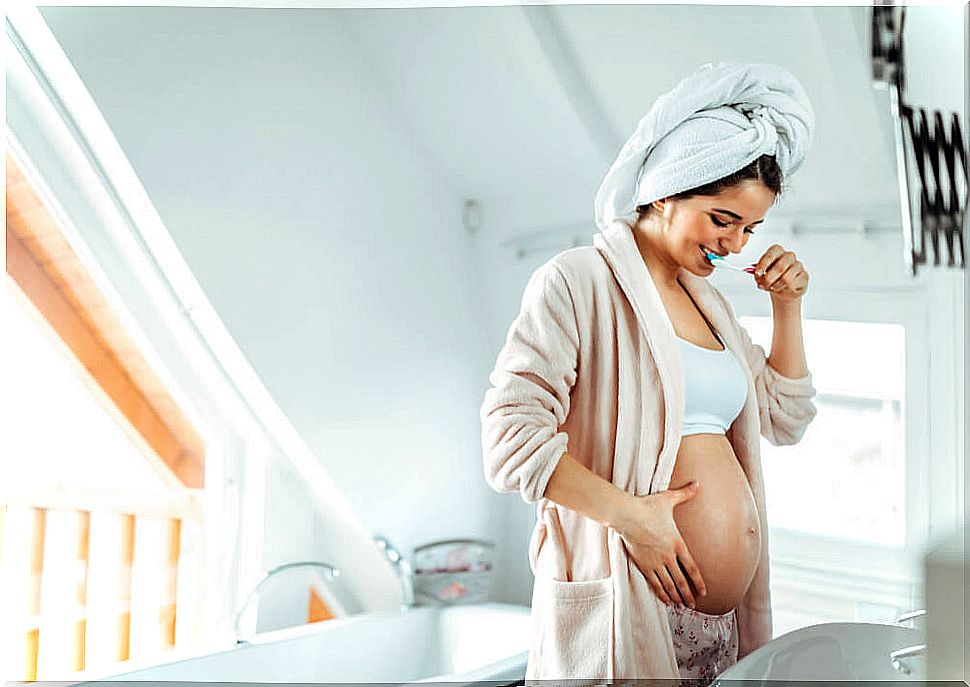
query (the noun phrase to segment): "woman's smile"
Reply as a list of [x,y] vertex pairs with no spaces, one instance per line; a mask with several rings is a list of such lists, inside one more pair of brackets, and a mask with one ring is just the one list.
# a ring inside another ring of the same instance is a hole
[[713,252],[701,245],[699,248],[701,252],[704,261],[709,267],[713,268],[714,266],[710,259],[707,257],[707,253],[713,253]]

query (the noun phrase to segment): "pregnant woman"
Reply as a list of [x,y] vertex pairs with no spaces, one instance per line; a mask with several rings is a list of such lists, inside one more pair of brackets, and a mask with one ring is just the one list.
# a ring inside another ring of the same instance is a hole
[[770,64],[723,64],[704,66],[657,100],[620,152],[597,193],[595,245],[564,251],[540,267],[531,277],[492,374],[481,412],[485,477],[495,491],[517,491],[526,502],[537,504],[537,520],[528,551],[535,578],[532,601],[533,632],[526,681],[572,678],[600,679],[685,678],[707,682],[771,638],[767,525],[758,436],[776,445],[797,443],[816,413],[802,339],[800,304],[809,276],[794,254],[775,244],[755,259],[752,282],[770,296],[774,325],[770,357],[740,326],[727,300],[706,279],[715,269],[711,257],[740,253],[809,149],[814,119],[806,93],[791,73]]

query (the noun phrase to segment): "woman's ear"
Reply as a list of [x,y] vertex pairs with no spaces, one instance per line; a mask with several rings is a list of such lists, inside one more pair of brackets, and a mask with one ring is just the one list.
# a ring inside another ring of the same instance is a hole
[[652,201],[651,205],[656,211],[660,213],[661,217],[663,215],[666,204],[666,199],[660,199]]

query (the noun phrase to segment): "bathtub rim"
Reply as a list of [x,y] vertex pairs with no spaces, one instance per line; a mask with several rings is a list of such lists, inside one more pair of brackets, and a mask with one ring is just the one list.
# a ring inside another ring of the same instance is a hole
[[[190,660],[250,649],[269,644],[279,643],[320,633],[338,631],[342,628],[363,622],[400,617],[410,614],[428,615],[446,613],[453,615],[469,615],[485,611],[527,617],[531,614],[531,607],[523,605],[500,602],[482,602],[444,606],[424,605],[415,606],[405,611],[398,608],[376,611],[262,632],[243,644],[237,644],[187,648],[182,650],[175,649],[164,655],[165,660],[159,661],[159,655],[127,666],[124,671],[107,673],[103,670],[93,670],[73,674],[66,680],[57,682],[59,687],[91,687],[100,682],[126,682],[125,675]],[[442,677],[455,678],[447,680],[449,687],[475,683],[487,677],[493,669],[505,671],[513,668],[529,652],[521,652],[467,672],[434,676],[412,682],[443,682]],[[28,683],[11,683],[19,685]]]

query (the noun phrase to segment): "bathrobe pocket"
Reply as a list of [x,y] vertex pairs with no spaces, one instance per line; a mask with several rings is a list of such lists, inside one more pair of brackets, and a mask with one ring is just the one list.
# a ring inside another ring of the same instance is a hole
[[567,582],[550,578],[536,579],[533,597],[533,617],[536,647],[535,666],[531,655],[526,677],[534,679],[604,679],[612,676],[613,581],[609,577],[595,580]]

